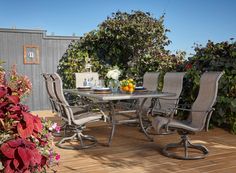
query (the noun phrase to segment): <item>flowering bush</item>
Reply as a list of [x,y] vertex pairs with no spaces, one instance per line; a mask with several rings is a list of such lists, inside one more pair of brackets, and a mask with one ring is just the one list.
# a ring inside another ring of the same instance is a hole
[[[46,167],[50,166],[53,162],[57,163],[61,156],[53,150],[53,137],[51,133],[53,129],[60,130],[57,124],[51,122],[44,119],[41,120],[39,117],[32,114],[28,111],[28,107],[20,103],[20,97],[27,90],[23,90],[17,91],[23,86],[19,84],[20,88],[13,88],[13,89],[5,84],[0,84],[0,171],[6,173],[20,172],[24,173],[37,172],[46,172]],[[10,77],[20,76],[14,74]],[[12,84],[13,86],[17,86],[17,84]],[[13,80],[16,82],[19,80]]]
[[21,75],[17,73],[16,68],[16,67],[17,66],[13,65],[10,73],[10,77],[8,82],[7,84],[12,90],[16,94],[20,97],[22,98],[25,97],[30,94],[30,93],[32,89],[32,84],[28,77],[26,76]]
[[16,70],[16,66],[14,64],[10,72],[10,76],[8,82],[6,80],[6,73],[3,69],[1,70],[0,71],[0,84],[9,86],[14,94],[14,95],[18,95],[21,99],[29,95],[32,89],[32,84],[28,77],[18,74]]
[[4,84],[5,82],[5,72],[2,66],[2,65],[4,62],[0,60],[0,84]]

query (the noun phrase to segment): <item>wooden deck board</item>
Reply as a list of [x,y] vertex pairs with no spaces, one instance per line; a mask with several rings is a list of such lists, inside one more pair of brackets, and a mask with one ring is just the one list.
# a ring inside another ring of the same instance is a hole
[[[61,155],[61,160],[59,166],[53,167],[60,173],[121,173],[174,173],[172,172],[181,173],[236,173],[236,136],[229,133],[228,132],[218,128],[212,129],[207,132],[202,132],[198,134],[190,136],[193,143],[202,143],[209,149],[210,153],[205,159],[186,161],[168,158],[160,154],[160,149],[166,144],[172,142],[178,142],[179,138],[177,134],[162,136],[156,136],[154,142],[149,142],[144,135],[140,132],[138,127],[132,126],[119,125],[116,130],[112,145],[109,147],[106,146],[110,130],[110,127],[104,123],[100,123],[99,125],[92,125],[87,128],[86,133],[96,136],[99,142],[96,147],[84,150],[67,150],[56,148],[56,149]],[[45,115],[51,119],[59,120],[49,111],[44,111],[42,112],[35,112],[41,116]]]

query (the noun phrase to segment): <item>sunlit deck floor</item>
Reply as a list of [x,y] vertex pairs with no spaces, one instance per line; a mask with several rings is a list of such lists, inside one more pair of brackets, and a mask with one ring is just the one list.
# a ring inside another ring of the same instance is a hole
[[[203,132],[199,134],[191,136],[193,143],[202,143],[209,149],[210,153],[205,159],[189,161],[178,160],[165,157],[160,154],[160,148],[164,145],[171,142],[176,142],[179,140],[178,135],[175,134],[166,136],[156,136],[154,142],[149,142],[145,136],[139,131],[138,127],[122,125],[117,126],[112,145],[109,147],[106,146],[110,129],[106,124],[102,124],[99,126],[88,127],[87,132],[92,135],[96,136],[99,142],[96,147],[83,150],[67,150],[56,148],[56,149],[61,155],[61,160],[59,166],[54,168],[60,173],[137,173],[171,173],[175,172],[188,173],[236,173],[236,136],[232,135],[226,131],[218,128],[213,129],[208,132]],[[43,111],[41,112],[37,112],[40,116],[44,116],[57,121],[54,115],[49,111]]]

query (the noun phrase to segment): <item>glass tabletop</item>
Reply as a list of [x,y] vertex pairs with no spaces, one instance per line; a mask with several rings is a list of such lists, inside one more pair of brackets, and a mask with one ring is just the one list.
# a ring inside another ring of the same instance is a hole
[[105,101],[114,100],[127,100],[131,99],[148,98],[166,97],[172,97],[176,95],[174,93],[160,92],[155,91],[139,92],[135,92],[131,94],[119,92],[115,93],[104,93],[98,94],[91,90],[92,91],[80,91],[76,89],[65,89],[64,92],[77,94],[81,96],[94,98]]

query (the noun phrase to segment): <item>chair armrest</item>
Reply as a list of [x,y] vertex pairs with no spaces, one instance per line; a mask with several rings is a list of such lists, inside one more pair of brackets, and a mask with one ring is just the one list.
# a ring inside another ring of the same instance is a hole
[[174,98],[162,97],[158,97],[157,100],[179,100],[179,98]]
[[191,112],[209,112],[214,110],[214,108],[212,108],[208,110],[195,110],[183,108],[177,107],[172,109],[177,110],[179,110]]
[[61,105],[67,108],[84,108],[85,109],[89,107],[91,105],[86,104],[88,105],[79,105],[75,106],[67,105],[63,103],[59,102],[56,100],[52,99],[53,101],[59,105]]

